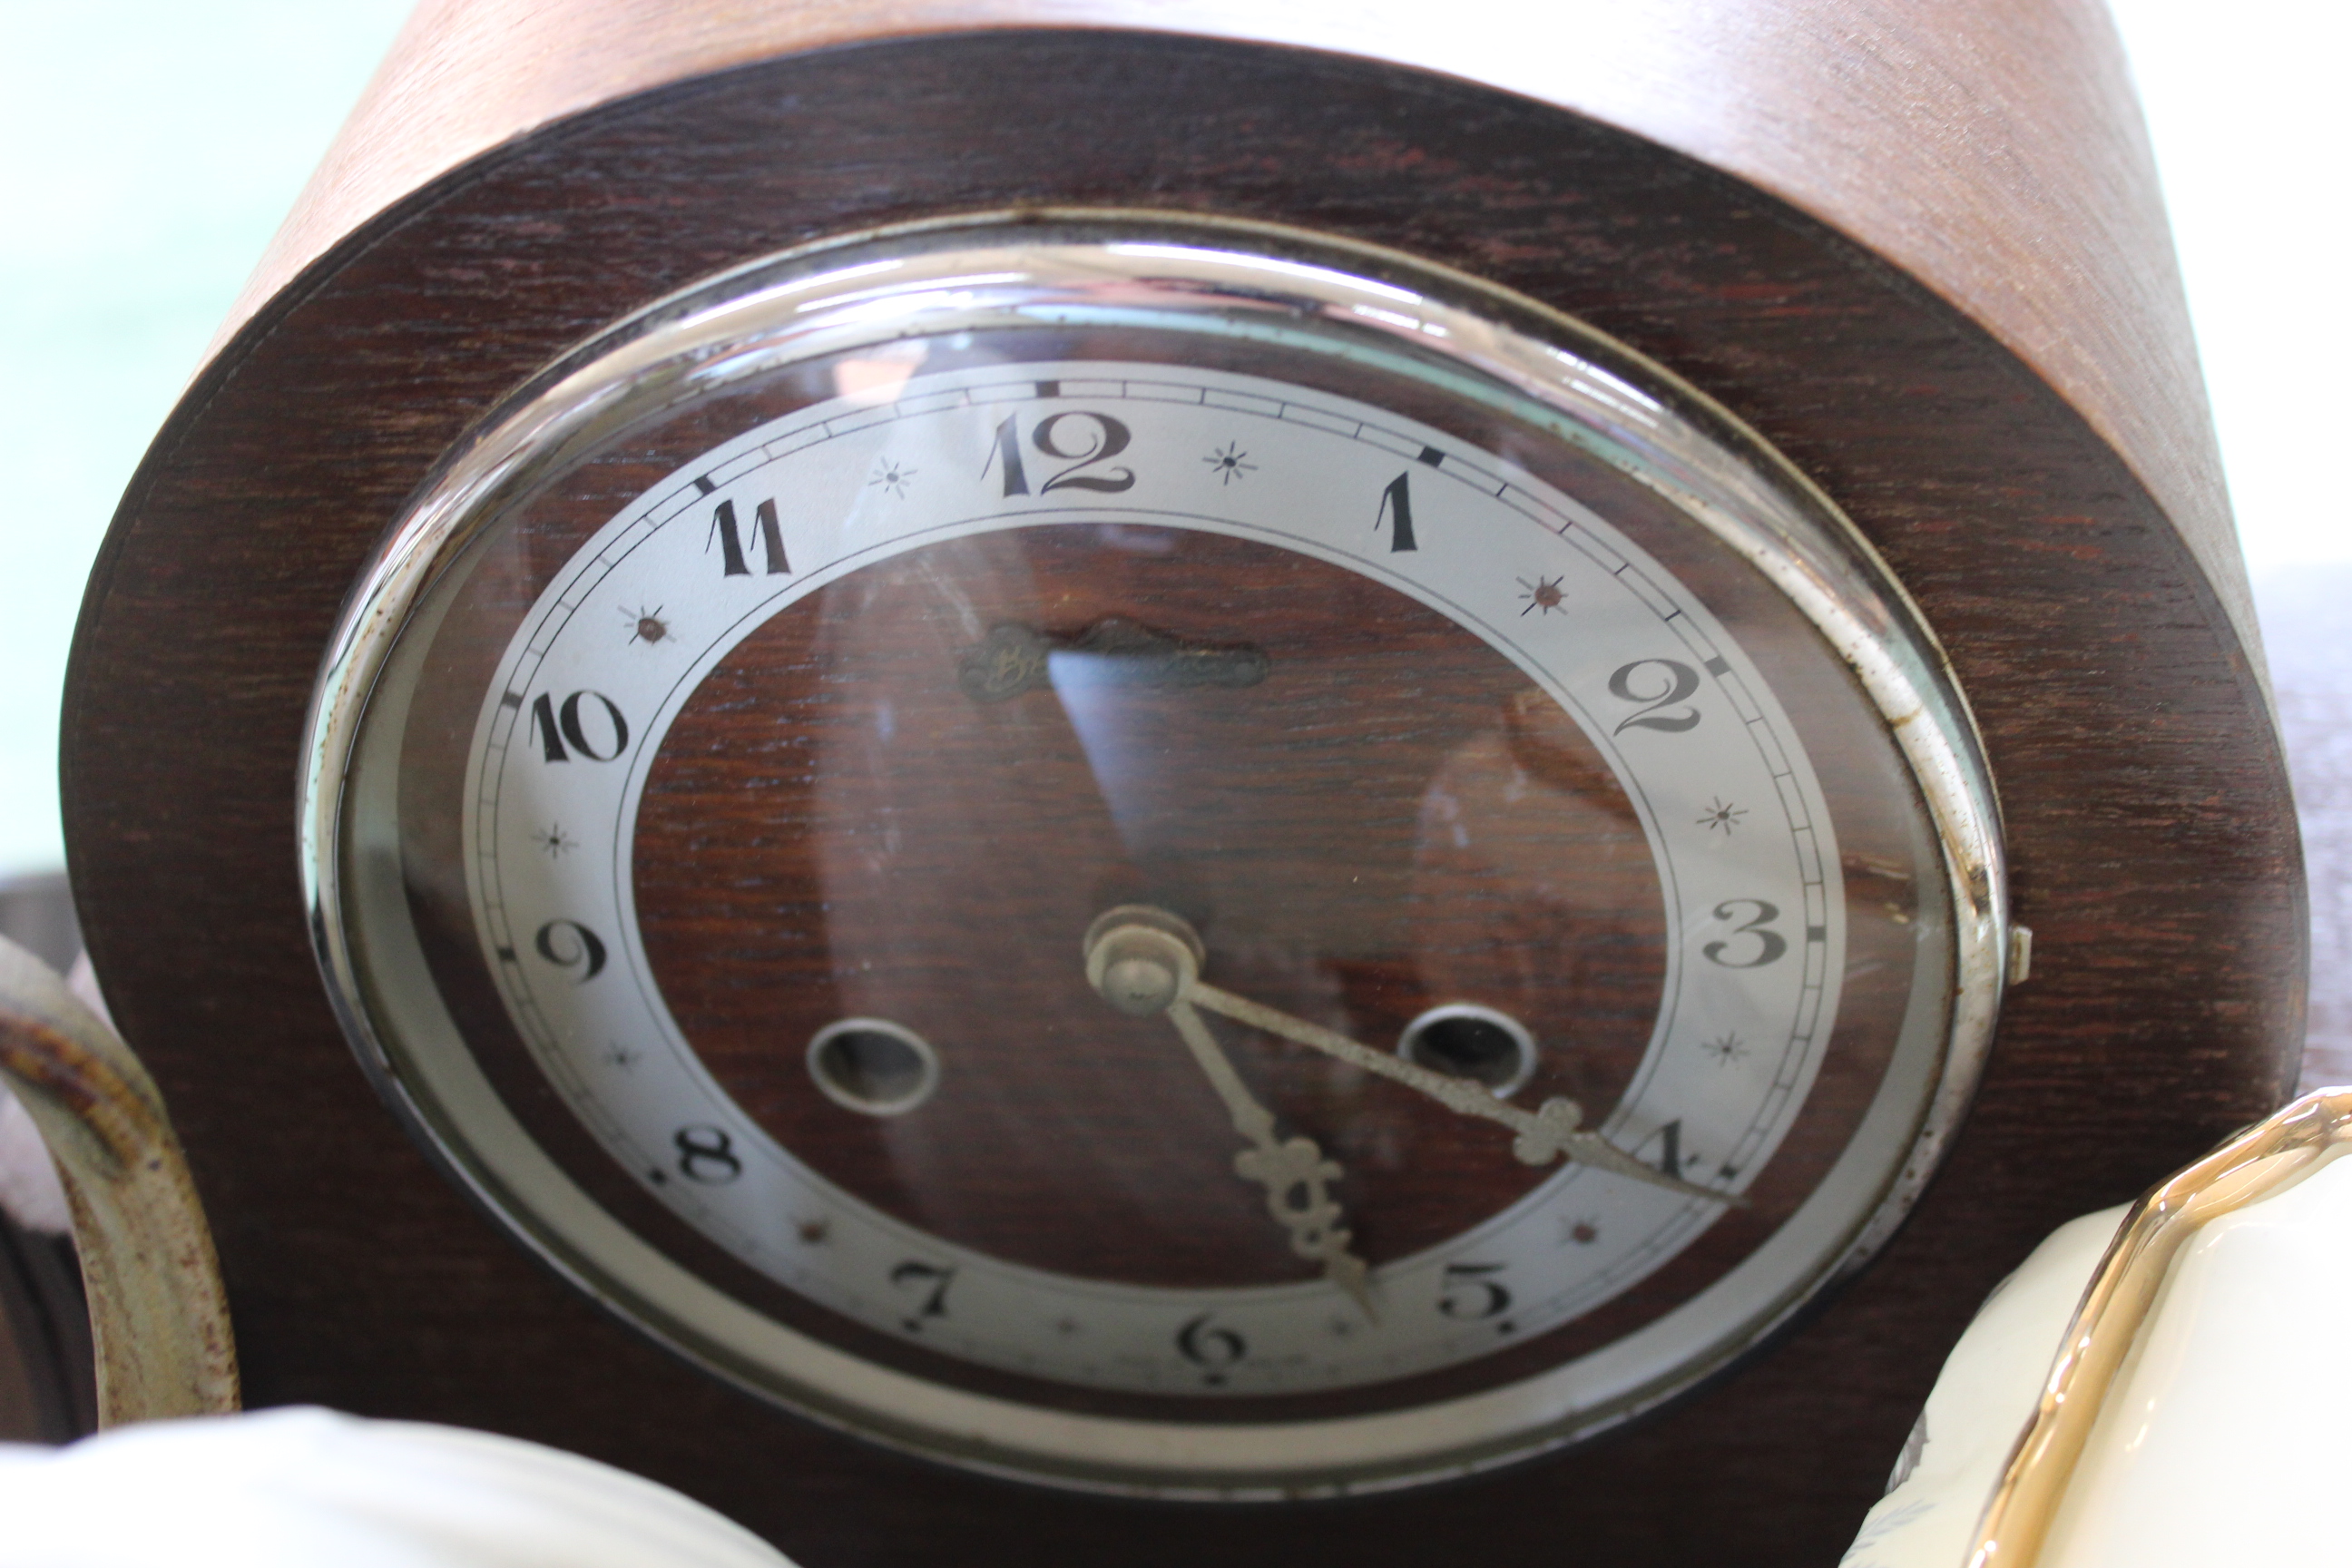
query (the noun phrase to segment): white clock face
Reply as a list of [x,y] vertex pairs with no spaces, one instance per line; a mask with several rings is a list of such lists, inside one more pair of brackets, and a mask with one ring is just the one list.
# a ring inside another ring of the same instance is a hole
[[[932,1229],[826,1176],[730,1093],[667,1001],[635,896],[646,794],[683,712],[734,700],[707,683],[732,658],[773,676],[772,623],[848,604],[828,640],[823,702],[858,707],[865,734],[824,742],[811,789],[779,788],[775,815],[812,837],[834,966],[769,1043],[807,1115],[870,1120],[894,1143],[953,1138],[959,1098],[1003,1095],[1001,1040],[872,969],[903,900],[949,893],[1021,818],[1019,773],[961,774],[927,811],[871,763],[913,771],[941,749],[1013,736],[1033,767],[1054,743],[1084,761],[1101,821],[1073,823],[1042,877],[1087,882],[1087,860],[1203,851],[1197,817],[1295,749],[1296,733],[1269,721],[1291,688],[1381,659],[1293,653],[1279,624],[1312,612],[1124,618],[1135,650],[1090,650],[1087,619],[1035,597],[1024,623],[978,605],[1039,553],[1147,559],[1161,575],[1191,570],[1200,536],[1303,557],[1368,580],[1350,602],[1393,595],[1433,610],[1487,647],[1529,733],[1573,734],[1606,762],[1660,891],[1662,984],[1641,1055],[1596,1129],[1612,1145],[1706,1192],[1736,1195],[1771,1158],[1811,1087],[1836,1011],[1846,927],[1834,833],[1807,753],[1760,674],[1704,605],[1601,515],[1488,453],[1391,413],[1264,378],[1142,363],[1052,363],[888,379],[887,360],[843,368],[883,386],[801,409],[690,458],[586,541],[518,627],[479,711],[465,796],[475,924],[517,1030],[609,1152],[690,1223],[757,1269],[838,1313],[963,1358],[1093,1386],[1251,1394],[1373,1384],[1477,1357],[1587,1314],[1675,1258],[1727,1205],[1566,1161],[1464,1229],[1371,1265],[1360,1300],[1302,1259],[1292,1280],[1155,1286],[1101,1269],[1038,1268]],[[1495,711],[1441,758],[1420,789],[1410,855],[1423,867],[1527,851],[1519,815],[1581,824],[1594,805],[1496,742],[1511,714]],[[1076,916],[1031,931],[1038,996],[1098,1013],[1037,1049],[1114,1060],[1144,1042],[1191,1071],[1173,1029],[1138,1027],[1087,994]],[[1332,961],[1357,921],[1317,911],[1286,931],[1277,889],[1243,868],[1216,877],[1198,916],[1213,953],[1289,942]],[[892,710],[908,644],[921,642],[940,696],[969,722],[900,741]],[[1491,868],[1521,882],[1460,893],[1543,913],[1574,907],[1573,860]],[[1248,1209],[1265,1197],[1230,1167],[1242,1140],[1217,1128],[1177,1168]],[[1584,1047],[1571,1013],[1511,1041],[1515,1074],[1534,1081]],[[919,1103],[860,1096],[850,1077],[875,1069],[810,1045],[827,1028],[923,1088]],[[1225,655],[1249,684],[1181,686],[1144,635]],[[1196,777],[1175,777],[1164,755],[1259,710],[1268,720]],[[1133,1172],[1073,1153],[1058,1163],[1072,1195]],[[1433,997],[1490,1010],[1508,1035],[1524,987]],[[1509,1129],[1469,1119],[1459,1136],[1512,1172]],[[1382,1216],[1354,1212],[1344,1161],[1328,1191],[1370,1253]],[[1364,676],[1340,701],[1409,703],[1409,688]],[[1416,1095],[1337,1062],[1349,1098]],[[1038,1137],[1054,1138],[1051,1073],[1036,1076]],[[1328,1144],[1340,1131],[1268,1105],[1290,1129]],[[751,845],[708,850],[715,874],[758,859]],[[1216,1111],[1213,1084],[1169,1085]],[[982,659],[1009,671],[994,691],[972,673]],[[702,831],[759,835],[759,816]]]
[[329,970],[386,1092],[501,1220],[627,1319],[745,1386],[893,1442],[1040,1479],[1181,1495],[1249,1496],[1398,1485],[1576,1439],[1673,1394],[1745,1351],[1882,1237],[1916,1184],[1980,1048],[1998,968],[1989,803],[1957,705],[1864,558],[1768,453],[1561,322],[1577,353],[1384,281],[1234,251],[1026,240],[740,274],[591,346],[524,395],[415,507],[350,616],[352,650],[322,686],[316,757],[342,787],[318,836]]

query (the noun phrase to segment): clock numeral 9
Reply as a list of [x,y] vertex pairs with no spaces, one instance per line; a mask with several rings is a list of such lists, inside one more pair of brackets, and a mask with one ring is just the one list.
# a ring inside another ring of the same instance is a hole
[[1496,1318],[1508,1310],[1513,1299],[1508,1288],[1491,1277],[1503,1272],[1507,1265],[1500,1263],[1456,1263],[1444,1266],[1438,1305],[1439,1313],[1456,1320],[1475,1321]]
[[[1099,474],[1084,473],[1128,449],[1132,434],[1123,423],[1108,416],[1085,411],[1066,411],[1037,421],[1031,434],[1031,445],[1043,455],[1070,463],[1042,484],[1040,494],[1066,489],[1115,494],[1132,489],[1137,479],[1131,470],[1121,466]],[[991,452],[981,475],[983,479],[1002,464],[1003,495],[1007,498],[1032,493],[1022,458],[1017,416],[1009,416],[995,428]]]
[[[551,693],[542,693],[532,703],[529,732],[541,744],[543,760],[551,763],[568,763],[572,750],[592,762],[608,762],[619,757],[627,746],[630,730],[617,705],[599,692],[585,690],[572,692],[557,706]],[[609,729],[608,735],[593,735],[583,719],[583,699],[591,699],[602,705]],[[606,742],[602,750],[596,742]]]
[[1187,1321],[1174,1337],[1177,1350],[1188,1362],[1215,1373],[1242,1361],[1247,1355],[1247,1344],[1241,1335],[1230,1327],[1211,1325],[1214,1313],[1203,1313]]
[[[1608,690],[1618,699],[1644,705],[1639,711],[1619,722],[1612,734],[1633,727],[1670,732],[1688,731],[1700,722],[1701,714],[1693,707],[1670,713],[1664,710],[1685,701],[1697,691],[1701,680],[1697,671],[1675,660],[1650,658],[1627,664],[1612,673],[1608,682]],[[1646,669],[1658,671],[1657,678],[1640,677],[1641,689],[1636,686],[1637,673]]]
[[1734,937],[1748,936],[1757,939],[1751,956],[1737,959],[1726,956],[1734,947],[1730,938],[1706,943],[1702,950],[1704,956],[1720,966],[1736,969],[1753,969],[1770,964],[1784,955],[1788,949],[1787,940],[1780,934],[1764,928],[1780,916],[1777,906],[1762,900],[1742,899],[1721,902],[1713,911],[1717,920],[1734,921],[1741,905],[1754,909],[1754,917],[1734,927]]
[[919,1295],[920,1303],[914,1314],[902,1321],[902,1326],[909,1332],[920,1331],[925,1319],[942,1319],[947,1315],[946,1300],[949,1289],[957,1272],[955,1268],[910,1260],[897,1265],[887,1276],[894,1286],[911,1289]]
[[742,1173],[742,1163],[733,1150],[730,1135],[723,1130],[710,1125],[690,1125],[678,1130],[672,1140],[678,1154],[678,1168],[682,1176],[702,1185],[724,1185],[738,1180]]
[[602,972],[609,956],[604,942],[590,929],[577,921],[561,918],[541,926],[533,943],[540,956],[561,968],[579,971],[574,979],[583,984]]

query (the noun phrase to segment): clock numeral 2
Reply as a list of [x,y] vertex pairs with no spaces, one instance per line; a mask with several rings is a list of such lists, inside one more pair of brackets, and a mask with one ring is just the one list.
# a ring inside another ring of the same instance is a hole
[[[1136,482],[1132,470],[1121,466],[1096,475],[1083,471],[1101,465],[1128,448],[1132,434],[1123,423],[1107,415],[1083,411],[1065,411],[1037,421],[1031,433],[1031,445],[1042,455],[1069,463],[1042,484],[1039,494],[1067,489],[1114,494],[1131,489]],[[1001,468],[1003,498],[1032,493],[1022,458],[1017,416],[1008,416],[996,428],[982,478]]]
[[[558,705],[551,693],[542,693],[531,704],[529,733],[541,744],[543,760],[551,763],[569,762],[571,750],[593,762],[608,762],[616,759],[626,748],[630,731],[625,718],[615,703],[600,693],[585,690],[572,692]],[[609,749],[599,750],[583,717],[583,699],[592,699],[602,706],[610,726]]]
[[910,1260],[897,1265],[889,1274],[890,1283],[902,1289],[911,1289],[919,1295],[920,1303],[914,1314],[902,1321],[902,1326],[909,1332],[919,1331],[925,1319],[943,1319],[947,1315],[946,1300],[948,1291],[956,1273],[956,1268]]
[[[1612,733],[1622,733],[1630,727],[1678,733],[1694,729],[1702,718],[1696,707],[1670,712],[1664,710],[1693,697],[1701,683],[1698,673],[1685,664],[1662,658],[1636,660],[1617,669],[1610,678],[1607,689],[1620,700],[1643,705],[1639,711],[1620,722]],[[1645,690],[1635,688],[1636,672],[1654,668],[1664,675],[1665,684]]]
[[1513,1299],[1508,1288],[1491,1277],[1502,1272],[1507,1265],[1500,1263],[1454,1263],[1444,1266],[1437,1310],[1452,1319],[1475,1321],[1495,1318],[1507,1310]]
[[[724,576],[751,575],[733,502],[722,500],[716,507],[709,539],[706,541],[705,554],[713,540],[720,545]],[[791,571],[782,536],[776,506],[772,499],[760,501],[754,510],[754,526],[764,554],[765,574],[787,574]]]

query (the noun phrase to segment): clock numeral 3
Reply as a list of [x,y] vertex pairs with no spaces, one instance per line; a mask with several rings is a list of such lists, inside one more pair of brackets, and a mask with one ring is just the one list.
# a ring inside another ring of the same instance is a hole
[[[1662,658],[1648,658],[1629,663],[1612,673],[1607,685],[1611,693],[1621,700],[1644,705],[1641,710],[1621,721],[1612,733],[1622,733],[1631,727],[1671,732],[1688,731],[1700,722],[1701,714],[1694,707],[1669,713],[1664,710],[1686,700],[1697,691],[1701,679],[1696,670],[1679,662]],[[1664,679],[1662,686],[1644,677],[1641,683],[1651,689],[1638,689],[1635,684],[1637,672],[1654,668]]]
[[[1065,411],[1037,421],[1031,434],[1031,445],[1043,455],[1070,463],[1044,482],[1038,494],[1066,489],[1114,494],[1132,489],[1137,479],[1131,470],[1122,466],[1097,474],[1085,472],[1120,454],[1131,444],[1131,432],[1121,421],[1106,415],[1082,411]],[[1022,456],[1017,416],[1008,416],[994,431],[991,452],[981,475],[983,479],[1001,466],[1003,497],[1031,494]]]
[[723,1130],[710,1125],[690,1125],[678,1130],[672,1140],[678,1154],[678,1168],[682,1176],[702,1185],[724,1185],[738,1180],[742,1173],[742,1163],[733,1150],[730,1135]]
[[[608,762],[616,759],[626,749],[630,730],[618,706],[599,692],[575,691],[556,705],[551,693],[542,693],[532,702],[529,731],[541,745],[543,760],[551,763],[569,762],[571,751],[592,762]],[[592,699],[602,707],[609,725],[609,735],[593,735],[583,719],[583,699]],[[599,750],[598,741],[605,741],[606,748]]]
[[1764,928],[1780,916],[1777,906],[1762,900],[1742,899],[1721,902],[1713,911],[1717,920],[1734,921],[1740,907],[1747,906],[1757,911],[1752,918],[1734,927],[1734,936],[1751,936],[1757,940],[1751,956],[1737,959],[1725,956],[1732,951],[1733,942],[1728,938],[1708,942],[1701,949],[1705,957],[1720,966],[1735,969],[1756,969],[1770,964],[1784,955],[1788,949],[1787,940],[1780,934]]

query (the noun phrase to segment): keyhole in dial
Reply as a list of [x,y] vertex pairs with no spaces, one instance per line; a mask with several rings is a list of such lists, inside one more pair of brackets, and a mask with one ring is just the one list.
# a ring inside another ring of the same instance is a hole
[[847,1109],[876,1116],[896,1116],[912,1110],[929,1097],[939,1080],[940,1066],[935,1049],[913,1031],[886,1019],[861,1017],[838,1020],[820,1030],[808,1046],[807,1059],[812,1077],[827,1098]]
[[1414,1018],[1400,1035],[1398,1055],[1430,1070],[1483,1084],[1498,1098],[1506,1098],[1526,1083],[1535,1069],[1537,1048],[1532,1034],[1515,1019],[1496,1010],[1474,1004],[1456,1003],[1432,1008]]

